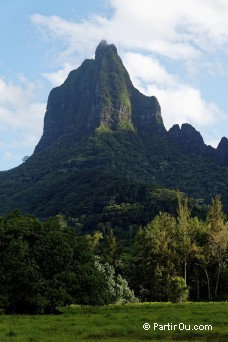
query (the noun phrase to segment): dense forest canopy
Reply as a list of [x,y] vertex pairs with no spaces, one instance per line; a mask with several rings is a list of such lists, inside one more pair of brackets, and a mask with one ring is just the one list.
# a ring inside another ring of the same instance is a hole
[[76,222],[67,220],[59,215],[43,223],[31,215],[23,215],[17,210],[0,218],[0,306],[8,313],[58,313],[57,307],[74,303],[84,305],[101,305],[118,302],[153,301],[165,301],[170,300],[175,302],[187,300],[212,300],[228,298],[228,222],[223,212],[220,197],[216,196],[212,201],[205,220],[192,215],[187,198],[178,193],[177,216],[162,211],[150,223],[143,227],[139,225],[135,235],[124,239],[116,237],[111,226],[105,229],[81,236]]

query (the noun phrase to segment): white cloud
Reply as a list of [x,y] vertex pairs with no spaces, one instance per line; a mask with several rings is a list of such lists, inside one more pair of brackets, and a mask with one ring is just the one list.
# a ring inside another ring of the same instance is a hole
[[[102,18],[98,16],[94,16],[88,21],[77,23],[68,21],[56,16],[51,16],[49,17],[38,14],[35,14],[31,16],[32,23],[40,30],[42,38],[49,40],[59,40],[62,42],[66,42],[65,49],[63,46],[62,52],[58,51],[58,55],[56,55],[54,51],[56,61],[61,65],[67,62],[73,63],[71,62],[73,61],[77,63],[77,59],[81,59],[85,56],[89,57],[94,55],[94,49],[97,44],[99,40],[103,39],[104,27],[108,26],[108,20]],[[76,54],[76,60],[71,57]]]
[[133,81],[134,85],[147,95],[155,95],[159,100],[162,105],[162,114],[166,128],[170,128],[175,123],[179,124],[188,122],[199,127],[208,126],[213,124],[217,121],[222,119],[223,114],[214,102],[207,102],[203,97],[200,90],[183,82],[179,77],[168,72],[158,59],[137,53],[126,53],[124,56],[124,61]]
[[57,47],[52,51],[54,64],[59,70],[55,73],[43,75],[56,85],[59,79],[63,79],[64,72],[66,65],[77,66],[86,58],[94,57],[94,51],[100,40],[105,39],[112,43],[116,44],[121,53],[129,52],[136,52],[162,57],[184,66],[182,71],[188,76],[197,77],[197,73],[202,72],[225,75],[223,70],[227,70],[226,58],[217,59],[217,51],[222,51],[225,57],[228,50],[228,2],[224,0],[209,0],[205,1],[191,0],[174,0],[170,1],[164,0],[109,0],[109,4],[114,10],[109,18],[97,15],[91,16],[80,22],[69,21],[56,16],[46,16],[36,13],[31,16],[31,20],[41,33],[44,39],[61,42],[61,48],[56,52]]
[[4,158],[10,160],[14,161],[18,161],[18,155],[16,155],[10,151],[5,151],[4,154]]
[[[169,43],[173,44],[173,52],[175,55],[175,46],[182,44],[194,51],[194,47],[197,49],[207,48],[211,49],[212,45],[220,46],[228,42],[228,24],[227,20],[228,8],[228,3],[224,1],[214,0],[201,1],[195,0],[174,0],[170,1],[164,0],[141,0],[140,2],[137,0],[112,0],[111,2],[115,9],[115,14],[114,21],[123,26],[124,22],[127,33],[123,32],[122,37],[126,34],[130,37],[132,41],[135,36],[136,42],[140,47],[147,47],[146,42],[152,42],[158,40],[166,45]],[[149,49],[154,48],[154,45],[149,45]]]
[[12,168],[21,163],[22,157],[26,154],[31,154],[39,140],[42,133],[43,123],[43,119],[45,112],[45,108],[46,104],[37,101],[37,97],[39,97],[40,91],[39,83],[30,82],[22,77],[15,82],[7,81],[0,77],[0,135],[1,139],[0,144],[0,150],[1,158],[0,169]]
[[47,38],[65,40],[68,44],[64,52],[60,54],[61,58],[66,58],[75,53],[83,54],[88,52],[92,53],[95,46],[99,40],[105,38],[126,49],[142,49],[174,59],[198,58],[203,52],[217,48],[224,48],[228,41],[228,23],[227,19],[228,11],[228,3],[221,0],[209,0],[205,1],[191,0],[174,0],[170,1],[164,0],[109,0],[110,4],[113,8],[113,14],[110,19],[97,15],[88,18],[88,19],[78,23],[67,21],[59,17],[53,16],[49,17],[38,14],[34,14],[31,18],[32,22],[42,31],[43,36]]
[[162,113],[165,125],[169,128],[175,123],[181,124],[184,123],[190,123],[196,127],[210,126],[214,124],[222,117],[222,113],[217,106],[213,103],[209,103],[204,100],[199,90],[184,84],[179,86],[175,89],[162,89],[155,86],[148,86],[148,93],[155,92],[159,100],[162,105]]
[[137,83],[140,87],[140,82],[146,83],[150,83],[152,82],[158,84],[165,87],[172,86],[177,82],[177,78],[172,74],[168,72],[164,66],[160,63],[158,59],[151,56],[146,56],[140,53],[127,52],[123,56],[123,61],[128,71],[130,72],[133,83],[135,84]]
[[47,73],[43,73],[42,76],[50,82],[53,87],[55,87],[61,85],[65,80],[70,72],[71,71],[76,67],[69,63],[65,63],[62,68],[55,72]]
[[[36,101],[36,97],[37,85],[24,79],[22,79],[16,84],[8,82],[1,78],[0,79],[0,124],[1,138],[10,145],[31,146],[37,143],[42,133],[43,119],[45,111],[45,104]],[[19,137],[15,142],[15,133]],[[6,136],[6,132],[11,132],[11,134]]]

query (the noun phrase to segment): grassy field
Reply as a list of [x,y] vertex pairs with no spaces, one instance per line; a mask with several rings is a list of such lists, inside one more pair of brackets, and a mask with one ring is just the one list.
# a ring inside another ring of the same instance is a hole
[[[224,342],[228,341],[228,303],[190,303],[182,304],[160,303],[149,303],[125,305],[112,305],[104,307],[89,307],[83,308],[76,306],[64,309],[64,314],[55,316],[53,315],[30,316],[26,315],[16,315],[12,316],[0,315],[0,341],[41,342],[55,341],[59,342],[88,341],[154,341],[203,341]],[[201,330],[205,325],[212,325],[212,331],[207,331],[193,330],[195,325],[199,325]],[[150,330],[143,330],[143,323],[150,323]],[[182,330],[184,324],[192,330],[186,331]],[[167,330],[169,326],[163,327],[169,323],[173,330]],[[155,322],[161,325],[154,329]],[[176,330],[174,330],[174,324],[177,324]],[[182,323],[179,330],[179,322]]]

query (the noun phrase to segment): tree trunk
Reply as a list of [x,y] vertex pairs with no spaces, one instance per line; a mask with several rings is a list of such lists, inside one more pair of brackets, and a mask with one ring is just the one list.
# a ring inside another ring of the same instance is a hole
[[184,264],[184,275],[185,285],[187,285],[187,280],[186,282],[187,278],[187,263],[185,259]]
[[219,281],[221,270],[221,266],[219,263],[218,269],[216,283],[215,292],[215,296],[217,296],[218,289]]
[[200,283],[198,275],[198,273],[195,268],[196,282],[196,292],[197,300],[201,299],[200,298]]
[[209,276],[207,271],[205,267],[204,270],[206,275],[207,281],[208,292],[208,296],[209,302],[211,300],[211,296],[210,281]]

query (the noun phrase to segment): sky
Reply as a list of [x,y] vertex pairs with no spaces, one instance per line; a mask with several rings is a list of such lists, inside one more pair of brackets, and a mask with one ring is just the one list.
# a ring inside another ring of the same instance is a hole
[[102,0],[12,0],[1,3],[0,22],[0,44],[1,48],[0,59],[0,170],[7,170],[22,164],[22,157],[31,155],[42,134],[44,118],[48,96],[52,88],[62,84],[71,70],[78,68],[85,58],[94,58],[96,47],[103,38],[110,44],[115,44],[122,60],[129,73],[134,86],[146,95],[157,97],[161,107],[162,116],[167,130],[174,124],[190,123],[200,132],[206,144],[216,147],[223,136],[228,137],[228,0],[222,0]]

